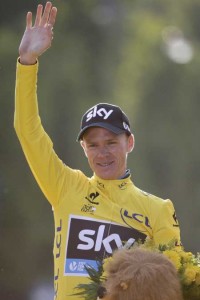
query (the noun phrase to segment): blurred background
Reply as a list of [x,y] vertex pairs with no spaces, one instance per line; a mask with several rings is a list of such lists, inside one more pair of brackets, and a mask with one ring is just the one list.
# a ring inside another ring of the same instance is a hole
[[[76,140],[82,114],[91,106],[99,102],[108,102],[119,105],[129,115],[136,141],[135,149],[128,159],[134,183],[140,188],[163,198],[169,198],[173,201],[180,224],[182,240],[186,250],[194,252],[200,251],[200,136],[199,130],[200,124],[199,112],[200,108],[200,0],[192,0],[54,0],[52,4],[58,7],[58,16],[54,31],[53,45],[40,60],[38,92],[40,112],[45,129],[53,140],[55,149],[63,161],[72,167],[82,169],[88,176],[92,175],[82,151]],[[54,232],[52,209],[39,189],[28,167],[13,128],[15,68],[19,45],[25,26],[25,17],[28,10],[35,12],[36,5],[46,1],[26,0],[8,0],[0,2],[0,300],[46,300],[53,299],[53,256],[52,252]]]

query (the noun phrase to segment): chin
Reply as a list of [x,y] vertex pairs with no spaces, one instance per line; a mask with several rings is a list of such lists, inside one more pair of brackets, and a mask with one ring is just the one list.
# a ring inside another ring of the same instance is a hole
[[100,174],[96,173],[96,175],[100,178],[104,180],[114,180],[118,178],[119,177],[117,177],[112,174]]
[[96,168],[96,170],[94,170],[95,174],[100,178],[104,180],[115,180],[119,178],[120,176],[120,175],[117,169],[115,168],[110,168],[106,170],[102,170],[101,168]]

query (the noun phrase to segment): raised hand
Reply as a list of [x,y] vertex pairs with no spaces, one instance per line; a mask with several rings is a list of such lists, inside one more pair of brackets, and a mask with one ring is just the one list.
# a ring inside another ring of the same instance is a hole
[[41,4],[38,5],[37,10],[34,26],[32,26],[32,13],[30,12],[27,13],[26,22],[26,29],[23,36],[19,49],[20,61],[23,64],[34,64],[39,56],[49,48],[51,44],[53,37],[53,32],[52,30],[56,20],[57,8],[52,6],[51,2],[47,2],[45,6],[44,11]]

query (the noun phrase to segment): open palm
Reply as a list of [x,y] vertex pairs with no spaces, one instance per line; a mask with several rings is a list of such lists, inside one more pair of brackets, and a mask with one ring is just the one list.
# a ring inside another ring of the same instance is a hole
[[47,2],[43,12],[43,5],[38,5],[34,26],[32,26],[32,13],[30,12],[27,13],[26,24],[26,29],[23,36],[19,49],[20,61],[22,63],[28,64],[35,63],[36,59],[51,46],[52,39],[53,37],[53,33],[52,29],[56,19],[57,9],[52,6],[51,2]]

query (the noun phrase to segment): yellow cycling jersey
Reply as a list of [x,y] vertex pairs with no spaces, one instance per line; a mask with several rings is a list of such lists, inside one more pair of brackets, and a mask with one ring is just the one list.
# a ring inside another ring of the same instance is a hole
[[110,255],[117,248],[132,246],[136,240],[144,241],[148,237],[152,238],[156,244],[163,244],[175,239],[180,242],[180,232],[173,205],[170,200],[164,200],[144,192],[136,187],[130,177],[117,180],[103,180],[95,175],[91,178],[86,177],[80,170],[71,169],[60,160],[54,151],[52,142],[42,127],[38,111],[37,96],[37,78],[38,64],[27,66],[22,65],[18,62],[17,67],[15,114],[15,128],[28,163],[41,189],[53,208],[55,224],[54,257],[55,300],[76,300],[77,296],[71,296],[75,291],[76,284],[87,282],[87,273],[85,269],[85,265],[96,267],[96,261]]

